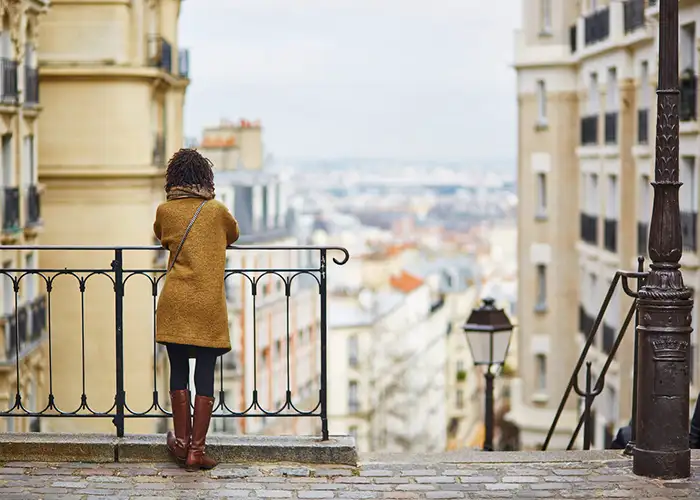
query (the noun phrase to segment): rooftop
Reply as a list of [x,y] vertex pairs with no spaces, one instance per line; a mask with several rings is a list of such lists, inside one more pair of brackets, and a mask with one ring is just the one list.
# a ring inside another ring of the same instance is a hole
[[298,464],[225,464],[209,472],[190,473],[166,463],[111,464],[12,462],[0,465],[0,491],[4,500],[122,498],[141,499],[198,498],[398,499],[575,498],[696,498],[700,496],[700,466],[694,467],[692,479],[671,481],[652,480],[634,476],[631,472],[631,460],[616,452],[519,452],[495,453],[475,452],[420,456],[390,455],[378,457],[368,456],[359,466],[309,466]]

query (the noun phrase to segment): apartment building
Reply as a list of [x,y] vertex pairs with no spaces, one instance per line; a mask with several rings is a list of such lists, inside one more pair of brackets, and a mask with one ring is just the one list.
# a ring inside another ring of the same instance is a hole
[[[312,277],[300,275],[294,278],[287,298],[284,281],[278,275],[247,271],[244,277],[235,270],[274,269],[301,269],[319,267],[319,253],[298,250],[282,251],[253,250],[229,252],[227,267],[230,271],[226,278],[230,328],[233,350],[222,357],[222,370],[217,376],[217,387],[223,388],[227,407],[235,412],[243,412],[253,404],[253,390],[257,391],[257,402],[265,412],[275,412],[284,407],[289,389],[294,407],[302,411],[311,411],[319,404],[320,372],[320,297],[317,283]],[[235,214],[241,231],[240,244],[253,245],[293,246],[299,244],[284,185],[278,176],[261,171],[239,171],[216,170],[217,198]],[[304,417],[276,417],[214,420],[213,431],[241,434],[296,435],[320,435],[320,419]],[[258,280],[254,295],[250,279]],[[295,273],[281,272],[282,277],[288,279]],[[261,415],[260,409],[254,407],[249,413]],[[287,408],[284,413],[295,413]]]
[[[645,255],[653,194],[655,107],[658,49],[658,2],[653,0],[595,1],[572,3],[543,0],[523,0],[523,28],[517,33],[515,57],[518,76],[519,128],[519,226],[521,378],[512,419],[520,426],[523,448],[541,444],[582,347],[585,333],[591,328],[616,269],[636,270],[638,255]],[[698,273],[697,231],[698,193],[697,164],[698,149],[697,98],[697,24],[700,20],[700,5],[691,1],[680,1],[681,157],[681,210],[685,253],[682,262],[686,284],[697,289]],[[608,445],[618,425],[626,424],[631,417],[633,337],[629,330],[605,381],[606,389],[596,401],[594,442],[598,448]],[[594,375],[599,372],[631,304],[621,290],[615,291],[591,355]],[[551,447],[566,447],[576,415],[577,401],[572,397]],[[693,332],[692,378],[697,380],[695,343],[698,335]]]
[[[0,242],[4,244],[37,245],[43,228],[41,204],[42,187],[38,184],[37,165],[37,144],[42,106],[39,102],[39,86],[36,53],[39,27],[48,8],[47,3],[39,0],[23,0],[0,4],[0,127],[0,171],[2,214],[0,221]],[[29,411],[39,411],[46,406],[48,390],[46,326],[46,291],[44,283],[37,275],[28,274],[21,279],[16,295],[12,278],[18,277],[17,273],[9,272],[0,276],[0,398],[0,411],[8,410],[16,405],[16,396],[20,393],[22,407]],[[36,251],[0,251],[0,264],[4,269],[19,268],[38,269],[38,256]],[[40,422],[34,418],[4,419],[0,426],[0,432],[22,432],[39,430]]]
[[[38,123],[39,179],[46,188],[42,213],[46,226],[41,242],[53,245],[153,245],[152,222],[156,206],[163,200],[164,168],[169,156],[183,144],[183,101],[189,81],[187,52],[178,45],[178,19],[181,0],[149,0],[129,2],[82,2],[55,0],[39,25],[38,57],[40,65],[42,118]],[[107,277],[93,276],[82,286],[77,280],[59,279],[54,283],[51,306],[53,390],[57,406],[63,410],[88,407],[94,411],[107,411],[113,406],[116,370],[113,285]],[[126,398],[129,411],[146,411],[152,404],[156,387],[153,327],[154,304],[150,280],[137,277],[129,280],[124,297],[124,365]],[[43,268],[110,269],[115,255],[111,251],[45,252],[41,256]],[[114,431],[109,419],[46,419],[42,428],[48,431]],[[124,253],[124,266],[133,269],[153,269],[154,252],[134,251]],[[154,419],[135,419],[127,421],[127,432],[153,432],[157,427]],[[167,393],[162,393],[161,404],[165,404]],[[81,313],[82,298],[88,306]],[[76,361],[84,358],[84,368]]]
[[252,122],[241,118],[238,122],[223,119],[218,126],[206,128],[203,132],[202,140],[198,148],[202,154],[208,157],[219,170],[259,170],[263,168],[263,156],[262,127],[259,121]]

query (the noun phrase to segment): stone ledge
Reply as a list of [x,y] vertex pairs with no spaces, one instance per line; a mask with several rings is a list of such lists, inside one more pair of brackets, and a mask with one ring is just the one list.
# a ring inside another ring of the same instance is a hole
[[[127,463],[150,462],[167,462],[171,460],[165,447],[165,435],[134,435],[122,438],[105,435],[84,434],[9,433],[0,435],[0,462],[91,462],[95,463],[120,462]],[[328,442],[316,437],[301,437],[233,436],[211,435],[208,439],[207,453],[223,463],[277,463],[282,462],[312,464],[344,465],[357,466],[357,453],[353,438],[334,435]]]

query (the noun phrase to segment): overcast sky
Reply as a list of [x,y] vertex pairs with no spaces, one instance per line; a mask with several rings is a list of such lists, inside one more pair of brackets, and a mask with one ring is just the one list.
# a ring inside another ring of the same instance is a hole
[[180,46],[190,48],[190,74],[192,81],[186,97],[186,135],[200,138],[202,127],[218,123],[220,118],[262,120],[266,151],[280,157],[321,158],[357,157],[374,158],[459,160],[475,158],[515,158],[516,132],[515,74],[511,66],[513,55],[513,31],[520,23],[520,1],[431,0],[183,0],[180,21]]

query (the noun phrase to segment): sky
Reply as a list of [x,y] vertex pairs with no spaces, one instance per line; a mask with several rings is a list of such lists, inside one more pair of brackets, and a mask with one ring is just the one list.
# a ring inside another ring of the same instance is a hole
[[520,0],[489,2],[466,0],[190,0],[181,2],[179,45],[190,50],[190,85],[186,97],[185,132],[188,137],[201,137],[201,128],[218,124],[222,118],[262,120],[266,153],[281,158],[325,159],[344,158],[385,158],[407,160],[460,161],[474,159],[511,159],[516,157],[516,114],[515,73],[512,68],[514,31],[520,24]]

